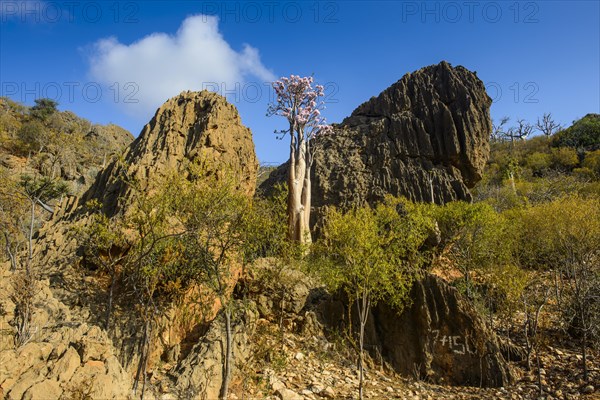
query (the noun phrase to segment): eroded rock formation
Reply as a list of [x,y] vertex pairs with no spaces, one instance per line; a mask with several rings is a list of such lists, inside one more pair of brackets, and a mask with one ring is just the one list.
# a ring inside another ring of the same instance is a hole
[[[96,326],[83,322],[77,308],[70,308],[56,298],[50,289],[48,280],[43,280],[37,284],[32,318],[33,336],[30,342],[15,350],[9,335],[2,335],[0,342],[0,397],[11,400],[30,399],[62,399],[85,398],[120,399],[128,398],[132,382],[130,376],[124,370],[119,361],[112,343],[105,331]],[[10,298],[0,294],[0,308],[5,311],[0,317],[0,326],[8,327],[13,315],[14,305]],[[11,293],[11,272],[0,267],[0,293]]]
[[[313,207],[317,212],[324,205],[346,206],[366,201],[372,203],[382,200],[386,194],[401,195],[416,201],[433,201],[443,203],[454,200],[471,200],[469,189],[479,181],[489,153],[489,135],[491,131],[490,106],[492,101],[486,93],[483,82],[473,73],[461,66],[453,67],[445,61],[406,75],[379,95],[362,104],[340,124],[335,126],[335,134],[321,139],[313,168]],[[286,167],[284,163],[261,187],[266,190],[285,176]]]
[[220,95],[205,90],[200,92],[183,92],[179,95],[170,99],[162,105],[134,142],[129,146],[124,155],[124,162],[115,161],[102,171],[89,191],[83,196],[84,200],[97,199],[102,203],[104,212],[111,216],[124,209],[130,201],[130,191],[122,176],[146,184],[168,172],[180,169],[185,161],[200,160],[207,163],[208,172],[233,174],[239,182],[239,188],[250,195],[254,193],[258,166],[251,131],[242,124],[236,108]]
[[[1,342],[0,395],[13,399],[48,398],[72,398],[85,397],[122,399],[131,395],[132,377],[137,365],[135,358],[140,330],[131,316],[113,316],[115,326],[110,335],[101,328],[105,297],[105,288],[94,272],[79,268],[77,230],[90,222],[84,203],[92,198],[100,201],[106,214],[110,216],[126,211],[132,200],[127,181],[137,180],[142,190],[155,179],[168,172],[178,171],[189,161],[202,160],[207,166],[207,173],[232,174],[237,178],[238,189],[250,195],[254,194],[258,164],[250,130],[242,124],[236,108],[219,95],[207,91],[185,92],[167,101],[124,153],[123,162],[115,161],[102,170],[83,198],[70,197],[65,199],[38,234],[35,246],[35,259],[44,262],[39,271],[42,280],[40,286],[44,291],[36,304],[36,313],[42,313],[43,318],[36,318],[33,327],[38,333],[34,343],[17,350],[7,341]],[[178,347],[194,327],[192,323],[182,325],[174,306],[158,321],[153,336],[149,368],[154,368],[163,354]],[[14,318],[15,306],[6,296],[0,296],[0,323],[7,325]],[[203,357],[207,351],[214,355],[220,350],[220,337],[213,337],[209,349],[199,348],[189,353],[188,357]],[[4,273],[0,287],[4,293],[10,293],[8,265],[0,265],[0,273]],[[187,305],[185,309],[187,321],[196,321],[193,306]],[[189,387],[201,385],[199,378],[190,371]],[[172,356],[169,361],[177,364],[179,356]],[[5,368],[4,360],[17,363]]]

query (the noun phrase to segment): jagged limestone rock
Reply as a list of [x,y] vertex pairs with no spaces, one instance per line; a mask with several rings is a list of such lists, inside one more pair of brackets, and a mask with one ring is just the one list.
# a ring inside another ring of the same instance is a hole
[[[223,174],[231,173],[238,178],[238,189],[249,195],[254,193],[256,180],[257,162],[250,130],[242,125],[237,109],[218,94],[203,91],[199,92],[185,92],[169,100],[159,108],[154,118],[145,126],[140,135],[126,150],[123,157],[124,163],[115,161],[100,172],[90,190],[82,198],[68,197],[56,208],[53,217],[40,231],[36,238],[35,257],[44,263],[40,274],[49,280],[41,286],[45,288],[48,301],[57,302],[56,311],[70,311],[69,317],[44,314],[49,306],[39,307],[44,320],[39,327],[68,321],[72,323],[61,327],[59,332],[48,337],[41,338],[49,349],[59,354],[56,370],[49,368],[48,355],[41,358],[22,357],[23,372],[30,369],[32,377],[19,378],[20,370],[9,368],[5,371],[0,368],[0,396],[7,395],[11,398],[34,397],[45,388],[53,393],[63,390],[63,397],[71,398],[77,395],[76,391],[90,389],[94,398],[127,398],[131,387],[132,373],[136,366],[129,355],[135,355],[135,338],[129,340],[129,332],[138,333],[140,328],[122,320],[115,320],[114,324],[120,324],[109,341],[106,331],[101,329],[105,295],[97,282],[90,281],[85,272],[77,267],[79,242],[76,229],[85,226],[90,220],[84,202],[95,198],[102,203],[104,211],[110,216],[126,211],[131,202],[131,193],[124,179],[136,179],[140,182],[142,190],[154,179],[168,172],[177,171],[189,161],[200,159],[209,163],[209,173]],[[164,345],[170,349],[178,345],[189,327],[171,326],[176,323],[163,317],[154,332],[152,352],[148,363],[152,366],[162,354]],[[165,331],[179,332],[164,343],[158,335]],[[47,379],[60,380],[59,388]],[[80,332],[78,326],[86,326],[86,332]],[[1,356],[12,357],[9,352]],[[78,315],[73,315],[73,310],[78,310]],[[194,307],[186,307],[188,313]],[[89,296],[96,292],[100,296]]]
[[[73,312],[54,296],[50,289],[48,279],[37,282],[36,295],[34,301],[32,327],[33,336],[29,342],[19,348],[14,347],[8,335],[3,336],[0,342],[0,397],[13,400],[76,398],[83,398],[87,395],[92,398],[113,399],[125,399],[130,396],[131,378],[118,362],[115,349],[106,332],[97,327],[77,320]],[[5,313],[0,318],[0,325],[8,327],[15,311],[15,306],[6,294],[10,293],[11,273],[3,264],[0,268],[1,277],[0,290],[0,304]]]

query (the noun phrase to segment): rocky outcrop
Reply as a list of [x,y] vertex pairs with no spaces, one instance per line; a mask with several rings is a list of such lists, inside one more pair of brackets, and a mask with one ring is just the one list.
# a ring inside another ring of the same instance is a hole
[[[441,384],[472,386],[497,387],[506,386],[513,380],[507,363],[502,356],[498,340],[494,332],[490,331],[473,305],[455,289],[442,280],[432,275],[427,275],[422,279],[415,282],[410,295],[411,305],[399,314],[384,302],[377,304],[372,310],[366,329],[365,347],[376,358],[381,357],[401,374]],[[336,301],[327,300],[317,305],[319,319],[329,325],[338,326],[344,320],[344,315]]]
[[99,173],[89,190],[80,198],[72,196],[64,198],[57,206],[51,220],[39,231],[38,250],[48,263],[63,263],[66,257],[73,258],[77,245],[72,226],[84,226],[88,219],[83,206],[88,200],[98,200],[108,217],[126,211],[132,200],[129,182],[138,182],[143,191],[152,181],[170,172],[183,171],[185,163],[198,160],[205,163],[207,174],[230,174],[238,180],[237,188],[251,196],[255,192],[258,164],[250,130],[242,124],[236,108],[219,95],[208,91],[194,92],[188,91],[170,99],[159,108],[153,118],[144,128],[136,140],[129,145],[120,160],[115,160]]
[[97,199],[102,203],[104,212],[110,216],[124,210],[130,202],[130,190],[123,177],[145,185],[169,171],[180,170],[183,164],[188,161],[200,160],[207,164],[207,173],[232,174],[239,183],[238,188],[251,195],[254,193],[258,166],[251,131],[242,124],[236,108],[219,95],[208,91],[194,92],[188,91],[170,99],[162,105],[134,142],[129,146],[124,155],[124,162],[115,161],[102,171],[89,191],[83,196],[83,200]]
[[[414,377],[437,383],[468,386],[501,387],[511,383],[512,376],[495,333],[489,329],[469,300],[443,280],[427,273],[423,278],[414,282],[409,298],[411,302],[401,313],[382,302],[373,307],[366,328],[365,349],[370,352],[376,361],[384,360],[396,371],[407,377]],[[261,318],[278,321],[280,317],[284,325],[306,337],[320,337],[326,332],[344,332],[349,323],[347,303],[343,292],[331,295],[308,276],[299,271],[279,267],[275,259],[260,259],[253,266],[251,275],[242,282],[243,290],[256,305]],[[353,306],[352,311],[352,322],[357,323],[358,319]]]
[[[313,183],[312,206],[318,211],[324,205],[348,206],[366,201],[372,203],[382,200],[387,193],[417,201],[432,201],[443,203],[454,200],[471,200],[469,190],[480,178],[489,153],[489,135],[491,131],[490,106],[492,101],[486,93],[483,82],[473,73],[461,66],[453,67],[445,61],[406,75],[379,95],[361,105],[339,125],[335,125],[334,134],[320,138],[313,168]],[[266,190],[285,176],[286,168],[284,163],[261,187]]]
[[411,295],[412,305],[398,317],[396,312],[383,303],[374,308],[370,342],[379,345],[383,356],[400,372],[408,375],[417,371],[421,377],[435,382],[456,385],[499,387],[508,385],[511,381],[511,375],[507,364],[502,356],[496,336],[486,325],[473,305],[455,289],[433,275],[429,275],[414,284]]
[[43,117],[32,108],[13,101],[6,97],[0,97],[0,118],[3,122],[3,128],[0,128],[0,169],[6,168],[10,174],[16,177],[23,175],[39,175],[62,179],[67,184],[70,193],[80,196],[90,187],[99,171],[112,159],[123,151],[134,139],[133,135],[125,129],[113,124],[104,125],[94,124],[70,111],[55,111]]

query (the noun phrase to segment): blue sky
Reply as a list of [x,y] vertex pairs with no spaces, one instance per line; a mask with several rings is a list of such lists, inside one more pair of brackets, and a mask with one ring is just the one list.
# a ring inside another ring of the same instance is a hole
[[267,84],[272,78],[290,74],[311,75],[326,87],[327,121],[339,122],[359,104],[376,95],[407,73],[443,60],[475,70],[493,99],[492,117],[524,118],[531,121],[548,111],[565,126],[590,112],[600,113],[600,6],[598,1],[358,1],[336,2],[263,1],[237,2],[198,1],[0,1],[0,6],[0,94],[31,105],[36,97],[51,97],[59,100],[61,110],[70,110],[96,123],[117,123],[137,135],[161,103],[184,89],[197,90],[205,88],[221,91],[239,109],[243,122],[252,129],[260,162],[281,162],[287,159],[287,141],[276,141],[272,130],[284,127],[283,119],[264,115],[271,95]]

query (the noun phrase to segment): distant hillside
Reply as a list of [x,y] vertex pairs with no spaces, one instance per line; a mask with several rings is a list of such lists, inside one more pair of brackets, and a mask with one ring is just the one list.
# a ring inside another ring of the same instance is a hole
[[488,200],[495,204],[498,209],[506,209],[523,202],[532,204],[549,201],[562,195],[577,193],[583,196],[600,194],[600,114],[588,114],[575,122],[569,127],[549,136],[540,135],[523,140],[492,142],[490,156],[482,180],[475,189],[475,199],[480,200]]
[[68,111],[57,111],[57,103],[48,99],[39,99],[33,107],[28,107],[4,97],[0,97],[0,168],[7,169],[14,178],[23,175],[40,175],[63,181],[68,185],[71,194],[79,195],[89,186],[100,169],[123,150],[133,139],[133,135],[128,131],[114,124],[103,125],[95,124]]

